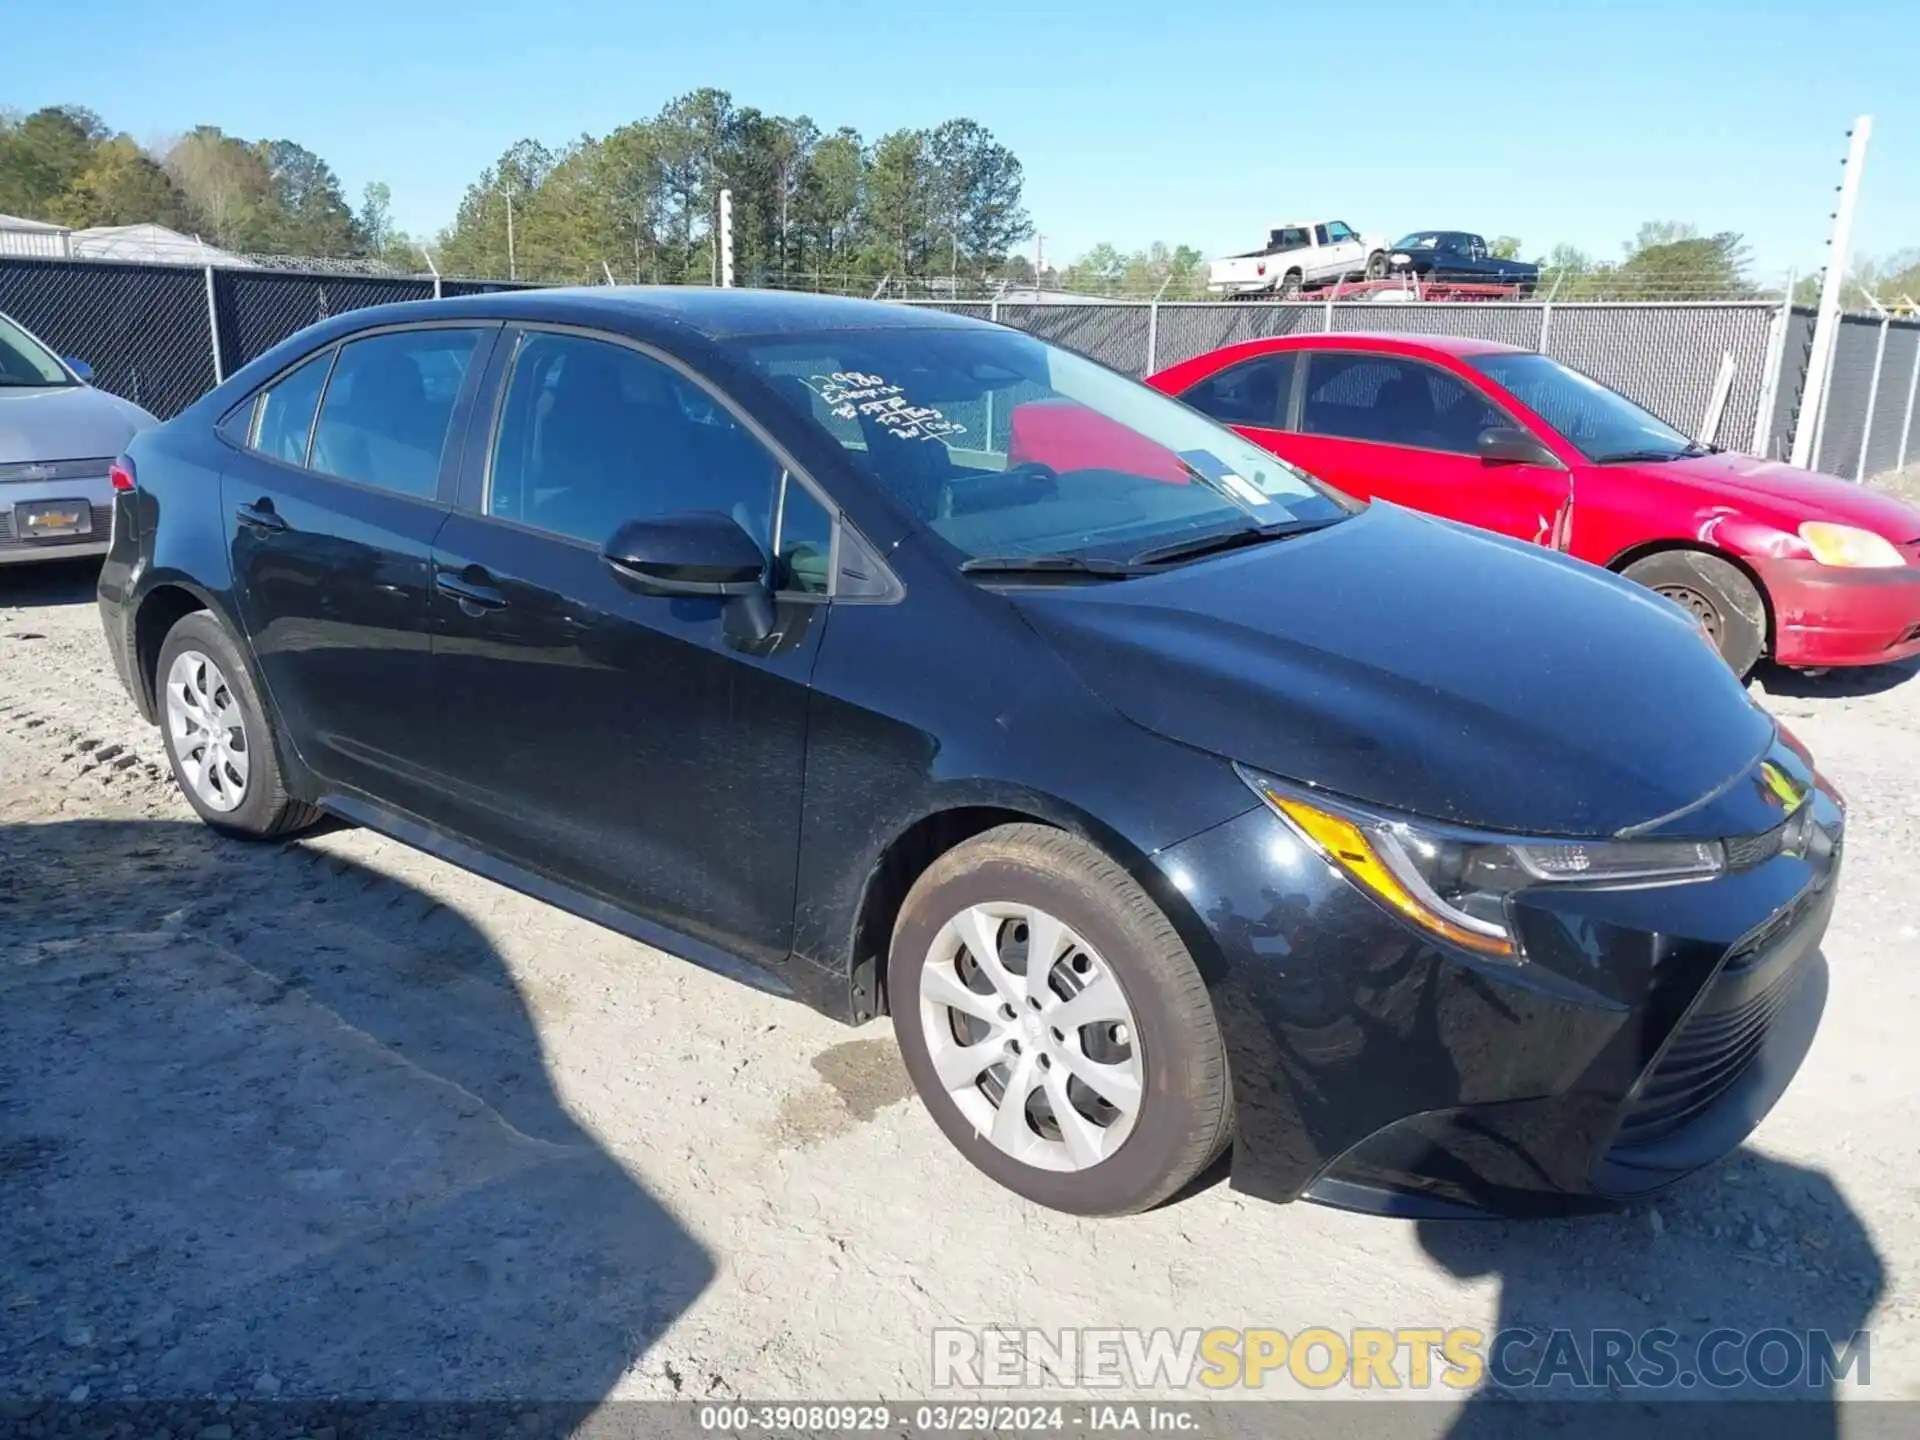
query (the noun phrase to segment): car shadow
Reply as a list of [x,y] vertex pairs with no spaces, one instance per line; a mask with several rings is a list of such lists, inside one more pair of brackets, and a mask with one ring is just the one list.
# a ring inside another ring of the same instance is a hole
[[[1489,1374],[1462,1409],[1450,1434],[1461,1438],[1503,1432],[1496,1423],[1532,1410],[1509,1402],[1771,1400],[1801,1403],[1750,1410],[1749,1435],[1838,1436],[1838,1389],[1858,1389],[1870,1376],[1869,1361],[1837,1378],[1807,1358],[1808,1332],[1824,1332],[1842,1363],[1851,1339],[1863,1326],[1885,1286],[1885,1267],[1863,1223],[1828,1175],[1744,1148],[1722,1165],[1695,1176],[1650,1202],[1612,1213],[1554,1221],[1422,1221],[1416,1233],[1426,1254],[1457,1279],[1496,1279],[1500,1286],[1496,1331],[1531,1332],[1506,1342],[1504,1367],[1490,1363],[1501,1342],[1489,1336]],[[1637,1343],[1661,1326],[1675,1333],[1673,1375],[1664,1383],[1636,1357],[1627,1364],[1656,1383],[1608,1386],[1603,1365],[1593,1374],[1594,1331],[1617,1330]],[[1632,1409],[1632,1433],[1687,1415],[1662,1406],[1658,1415]],[[1703,1339],[1723,1327],[1739,1336],[1711,1350],[1712,1373],[1702,1371]],[[1691,1414],[1724,1422],[1732,1413],[1715,1405]],[[1795,1348],[1804,1362],[1784,1375]],[[1777,1338],[1748,1343],[1770,1329]]]
[[714,1260],[622,1163],[573,1118],[549,1075],[536,1024],[537,1009],[483,933],[427,894],[313,845],[233,842],[191,822],[98,820],[0,827],[0,1312],[0,1400],[111,1403],[174,1398],[516,1401],[595,1406],[711,1281]]
[[1859,697],[1884,693],[1912,680],[1920,671],[1920,657],[1889,665],[1850,667],[1811,672],[1789,669],[1769,664],[1762,667],[1754,678],[1767,696],[1777,697],[1828,699]]
[[53,560],[0,564],[0,610],[18,606],[78,605],[95,603],[102,561],[97,557],[72,560]]

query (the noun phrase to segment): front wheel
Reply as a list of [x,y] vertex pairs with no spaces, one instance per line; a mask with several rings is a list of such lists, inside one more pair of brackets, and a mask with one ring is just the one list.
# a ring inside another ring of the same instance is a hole
[[971,1163],[1013,1191],[1049,1207],[1080,1214],[1126,1214],[1150,1208],[1179,1191],[1219,1154],[1229,1134],[1232,1110],[1224,1047],[1207,992],[1191,957],[1166,916],[1124,869],[1086,841],[1042,825],[1020,824],[998,827],[952,849],[930,866],[906,898],[894,933],[888,968],[889,1007],[907,1070],[938,1126]]
[[1384,251],[1374,251],[1369,256],[1366,267],[1366,278],[1370,280],[1377,280],[1385,278],[1388,272],[1388,257]]
[[1744,681],[1757,664],[1765,648],[1766,620],[1764,603],[1756,586],[1737,566],[1722,557],[1698,551],[1682,550],[1658,553],[1633,563],[1621,573],[1628,578],[1679,604],[1696,618],[1735,674]]

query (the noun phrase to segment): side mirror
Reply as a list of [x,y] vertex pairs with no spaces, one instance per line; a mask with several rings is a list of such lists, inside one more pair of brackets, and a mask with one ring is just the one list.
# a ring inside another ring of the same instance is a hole
[[640,593],[659,596],[730,598],[765,594],[768,578],[768,561],[759,546],[732,517],[715,512],[690,512],[628,522],[619,528],[603,548],[602,557],[621,582]]
[[1483,462],[1493,464],[1522,464],[1556,466],[1560,463],[1548,448],[1532,435],[1520,429],[1505,427],[1491,427],[1480,432],[1477,438],[1476,450]]
[[91,366],[85,361],[76,357],[66,357],[64,362],[82,383],[91,385],[94,380],[94,372]]

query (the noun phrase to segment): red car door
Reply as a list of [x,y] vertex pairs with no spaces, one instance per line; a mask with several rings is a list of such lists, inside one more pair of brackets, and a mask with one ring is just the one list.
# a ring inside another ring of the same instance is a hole
[[1248,436],[1346,492],[1362,498],[1379,498],[1539,544],[1562,549],[1571,494],[1571,474],[1559,466],[1482,460],[1476,447],[1480,433],[1487,428],[1523,428],[1461,377],[1425,361],[1389,352],[1327,348],[1295,353],[1307,362],[1289,432],[1271,437],[1249,431]]

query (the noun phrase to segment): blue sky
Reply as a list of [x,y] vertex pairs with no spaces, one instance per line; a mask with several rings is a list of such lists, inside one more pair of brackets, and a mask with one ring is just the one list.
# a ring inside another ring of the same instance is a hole
[[707,0],[689,5],[562,0],[499,7],[480,0],[333,0],[325,6],[179,0],[13,3],[0,40],[0,105],[81,102],[145,141],[208,122],[245,137],[294,138],[331,161],[352,199],[370,179],[389,182],[399,223],[428,234],[449,221],[465,185],[515,138],[530,135],[554,144],[652,114],[671,95],[708,83],[731,91],[737,102],[874,134],[963,114],[983,122],[1025,162],[1027,203],[1053,260],[1107,239],[1128,249],[1159,238],[1214,253],[1254,244],[1280,218],[1331,216],[1389,236],[1424,225],[1519,235],[1530,255],[1562,240],[1611,257],[1644,219],[1671,219],[1745,234],[1765,275],[1819,264],[1849,124],[1858,112],[1876,116],[1855,248],[1871,254],[1920,245],[1920,9],[1915,0],[1480,0],[1356,0],[1346,5],[981,0],[936,11],[878,0]]

